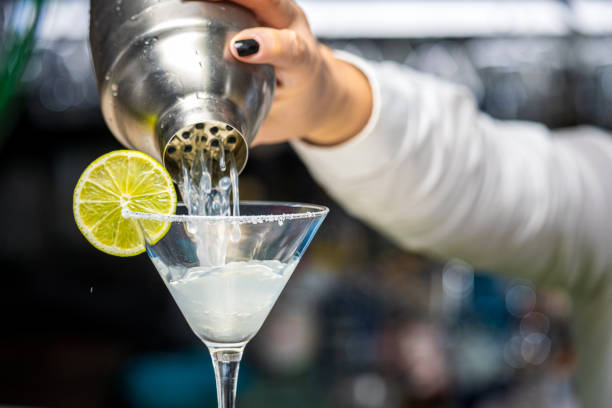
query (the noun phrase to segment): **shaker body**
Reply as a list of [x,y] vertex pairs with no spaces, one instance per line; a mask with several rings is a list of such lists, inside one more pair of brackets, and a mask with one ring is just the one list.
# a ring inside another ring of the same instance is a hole
[[90,41],[104,119],[114,136],[126,147],[146,152],[164,164],[175,180],[179,177],[178,170],[195,159],[196,152],[204,151],[215,161],[218,157],[220,148],[233,152],[239,172],[243,169],[248,159],[248,148],[269,110],[273,98],[275,82],[274,72],[272,66],[245,64],[234,59],[228,49],[228,43],[233,35],[245,28],[258,25],[250,11],[234,4],[173,0],[91,0]]

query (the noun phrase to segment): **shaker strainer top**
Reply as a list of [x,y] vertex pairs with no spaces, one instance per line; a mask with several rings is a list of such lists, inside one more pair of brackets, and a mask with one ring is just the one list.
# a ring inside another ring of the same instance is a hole
[[184,127],[175,133],[166,146],[163,153],[163,163],[173,177],[177,177],[180,168],[191,168],[193,161],[201,157],[210,162],[209,170],[213,179],[217,180],[229,171],[229,166],[225,164],[229,161],[229,154],[233,154],[238,164],[246,161],[247,147],[244,139],[237,129],[226,123],[217,121],[204,121]]

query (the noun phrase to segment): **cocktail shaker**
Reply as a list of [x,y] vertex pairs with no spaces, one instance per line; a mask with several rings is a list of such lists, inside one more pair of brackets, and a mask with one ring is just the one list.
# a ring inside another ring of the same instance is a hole
[[[229,52],[228,44],[233,35],[245,28],[256,26],[257,21],[250,11],[230,3],[172,0],[91,0],[90,40],[94,66],[101,99],[101,107],[106,123],[116,138],[128,148],[144,151],[163,163],[175,180],[179,179],[181,169],[188,167],[197,156],[203,153],[214,162],[219,160],[220,153],[233,152],[238,170],[242,171],[247,161],[249,146],[269,110],[276,82],[272,66],[246,64],[235,60]],[[212,165],[213,178],[220,178],[219,166]]]

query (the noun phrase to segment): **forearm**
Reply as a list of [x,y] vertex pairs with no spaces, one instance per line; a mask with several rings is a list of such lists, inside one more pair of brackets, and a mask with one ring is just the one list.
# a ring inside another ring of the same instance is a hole
[[[608,197],[600,195],[603,173],[593,175],[591,159],[561,140],[552,139],[547,129],[537,124],[495,121],[479,113],[469,93],[461,88],[443,83],[427,76],[386,64],[378,67],[376,73],[381,89],[380,106],[374,109],[376,117],[371,120],[369,134],[358,135],[341,146],[317,149],[295,144],[314,176],[352,213],[393,238],[404,247],[433,253],[445,257],[459,257],[478,266],[539,280],[551,280],[571,287],[579,263],[589,263],[589,257],[598,261],[590,265],[593,277],[600,275],[602,264],[612,263],[596,242],[612,238],[597,221]],[[612,157],[601,160],[612,171]],[[591,213],[585,214],[584,200],[588,200]]]
[[343,60],[336,58],[326,46],[321,46],[325,68],[325,80],[318,84],[321,88],[321,100],[319,105],[324,111],[317,115],[325,120],[311,133],[303,138],[306,142],[322,146],[331,146],[340,144],[349,140],[360,132],[366,124],[372,112],[372,91],[368,80],[362,72],[353,65]]

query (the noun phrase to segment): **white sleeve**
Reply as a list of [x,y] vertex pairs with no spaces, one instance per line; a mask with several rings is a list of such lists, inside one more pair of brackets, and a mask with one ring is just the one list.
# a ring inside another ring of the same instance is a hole
[[[333,147],[319,147],[300,142],[291,143],[316,180],[352,214],[392,238],[405,248],[422,251],[446,258],[460,258],[478,267],[529,279],[539,284],[551,284],[565,287],[577,298],[589,299],[593,293],[611,307],[612,233],[609,217],[612,200],[612,142],[604,132],[591,128],[581,129],[581,137],[556,137],[545,127],[534,123],[497,121],[479,112],[471,94],[460,86],[449,84],[393,63],[368,64],[353,57],[340,56],[360,68],[370,80],[375,102],[370,121],[361,133],[344,144]],[[608,341],[601,339],[605,355],[600,357],[596,375],[607,379],[612,372],[612,350]],[[612,400],[612,392],[597,379],[590,384],[594,395],[587,406],[598,407],[598,402]],[[612,339],[612,323],[602,323],[603,329]]]

